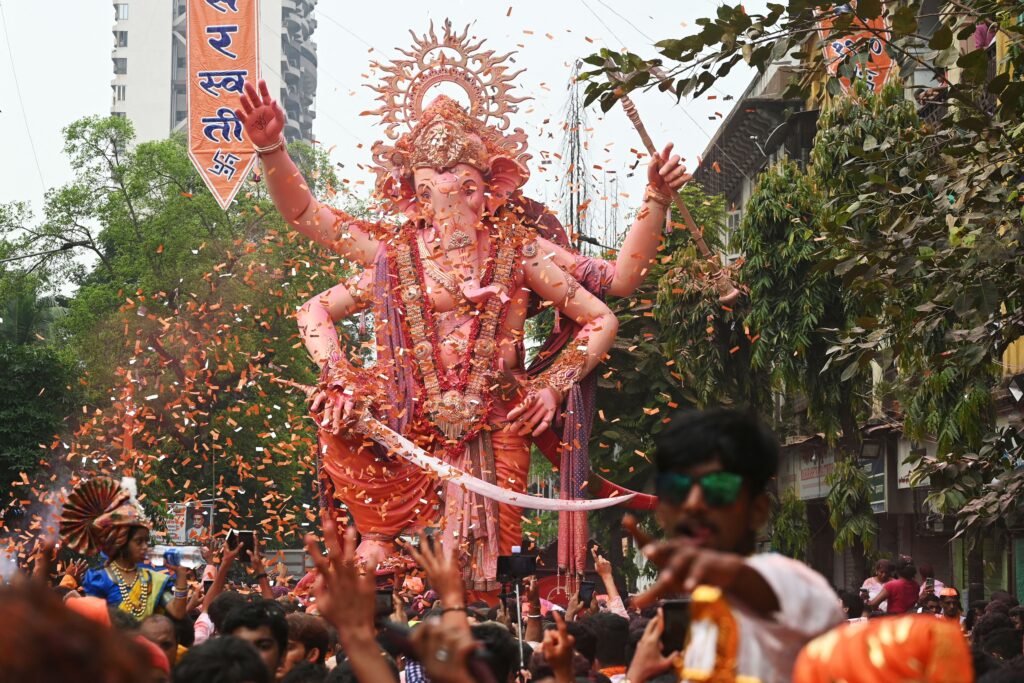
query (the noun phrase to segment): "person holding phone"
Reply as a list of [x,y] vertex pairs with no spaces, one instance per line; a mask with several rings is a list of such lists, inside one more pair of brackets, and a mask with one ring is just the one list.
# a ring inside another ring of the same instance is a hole
[[144,516],[141,508],[130,492],[110,478],[98,477],[79,483],[69,496],[60,519],[61,537],[66,547],[87,555],[103,555],[104,562],[101,566],[88,570],[82,580],[81,591],[84,595],[103,598],[109,606],[126,612],[139,621],[155,613],[165,614],[175,619],[184,618],[189,595],[186,571],[179,564],[180,557],[175,553],[164,556],[167,573],[155,571],[144,565],[149,554],[151,522]]
[[[642,608],[656,603],[660,598],[689,593],[691,600],[688,645],[682,653],[684,667],[702,680],[743,677],[766,681],[789,680],[798,654],[807,642],[844,621],[838,597],[821,575],[798,561],[773,553],[754,554],[757,533],[768,520],[771,504],[767,486],[778,470],[779,446],[773,434],[754,417],[733,409],[682,412],[655,438],[658,504],[655,518],[668,537],[656,543],[638,528],[636,520],[628,515],[623,523],[642,546],[645,556],[661,570],[656,584],[633,601]],[[672,660],[657,660],[665,669],[633,673],[649,676],[666,671]],[[632,683],[648,679],[628,674]]]

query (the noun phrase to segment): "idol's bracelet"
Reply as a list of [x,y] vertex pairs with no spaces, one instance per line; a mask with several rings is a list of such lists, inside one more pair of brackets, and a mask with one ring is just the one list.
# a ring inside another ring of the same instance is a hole
[[551,384],[548,380],[541,377],[538,377],[528,383],[529,390],[533,393],[538,393],[544,389],[551,389],[555,394],[560,405],[565,399],[571,386],[557,387]]
[[645,202],[650,201],[666,209],[672,204],[672,196],[665,192],[649,184],[645,187],[644,200]]
[[264,147],[253,145],[253,149],[260,155],[269,154],[281,148],[285,145],[285,141],[283,135],[279,137],[277,141]]
[[355,377],[352,369],[348,367],[339,353],[333,352],[330,356],[322,368],[319,380],[319,384],[321,388],[338,388],[342,389],[351,388],[355,383]]
[[574,342],[570,343],[550,366],[529,383],[532,390],[539,390],[545,388],[551,388],[560,394],[560,400],[564,400],[573,386],[583,377],[587,359],[587,353],[576,346]]

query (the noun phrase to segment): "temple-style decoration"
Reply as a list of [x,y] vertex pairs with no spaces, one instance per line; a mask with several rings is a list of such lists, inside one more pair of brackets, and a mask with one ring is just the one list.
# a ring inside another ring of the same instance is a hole
[[[377,196],[394,221],[362,221],[316,201],[289,156],[281,136],[283,113],[264,88],[247,87],[238,115],[261,155],[267,185],[278,209],[296,230],[364,268],[363,274],[311,298],[297,313],[301,336],[322,373],[319,385],[311,390],[312,408],[320,423],[322,503],[330,510],[346,511],[361,533],[360,556],[376,563],[393,553],[396,536],[423,528],[437,529],[446,545],[462,549],[471,588],[495,589],[496,559],[522,543],[521,507],[561,511],[560,565],[572,577],[582,570],[586,547],[586,511],[626,502],[650,507],[652,500],[604,482],[587,497],[590,474],[587,449],[594,412],[594,370],[611,347],[618,324],[603,299],[606,294],[628,295],[639,284],[655,252],[665,223],[666,195],[688,179],[677,160],[655,158],[648,173],[651,195],[627,236],[632,246],[613,263],[571,252],[560,224],[543,206],[523,196],[521,189],[529,177],[526,134],[510,121],[523,97],[513,96],[509,54],[497,55],[465,31],[457,34],[446,21],[440,37],[432,27],[393,63],[379,66],[385,79],[373,87],[380,106],[366,114],[380,116],[386,140],[373,145]],[[370,368],[352,362],[342,352],[334,323],[364,310],[373,311],[376,363]],[[525,494],[532,440],[562,469],[561,498],[540,499]],[[524,324],[543,305],[552,305],[561,321],[531,368],[525,369]],[[429,100],[432,88],[452,83],[467,93],[467,107],[444,95]]]

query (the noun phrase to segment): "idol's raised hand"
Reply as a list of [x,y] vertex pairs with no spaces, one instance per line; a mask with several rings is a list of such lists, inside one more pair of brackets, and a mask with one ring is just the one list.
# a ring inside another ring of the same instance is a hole
[[678,155],[672,155],[673,143],[669,143],[662,152],[653,156],[648,167],[648,183],[654,188],[664,192],[673,193],[693,178],[691,175],[686,173],[686,167],[680,163],[682,158]]
[[278,142],[286,121],[286,115],[279,105],[270,95],[266,82],[261,79],[258,84],[259,92],[249,81],[245,85],[245,91],[241,96],[241,109],[235,109],[236,115],[243,125],[246,134],[254,146],[259,148],[271,146]]

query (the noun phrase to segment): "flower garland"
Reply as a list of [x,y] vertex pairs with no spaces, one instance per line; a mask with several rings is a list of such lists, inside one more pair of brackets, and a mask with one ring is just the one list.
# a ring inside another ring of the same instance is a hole
[[[425,293],[424,263],[417,246],[416,224],[411,222],[403,228],[396,243],[392,268],[399,282],[399,305],[411,345],[411,351],[422,381],[424,400],[419,403],[418,411],[445,440],[448,448],[455,452],[480,431],[489,405],[489,393],[485,388],[492,372],[498,347],[496,338],[508,307],[499,295],[490,296],[472,323],[465,353],[454,381],[448,373],[439,374],[438,369],[443,367],[440,341],[432,303]],[[481,286],[496,285],[506,293],[511,292],[513,268],[522,243],[522,229],[518,224],[505,220],[506,230],[492,231],[487,261],[481,279]]]

